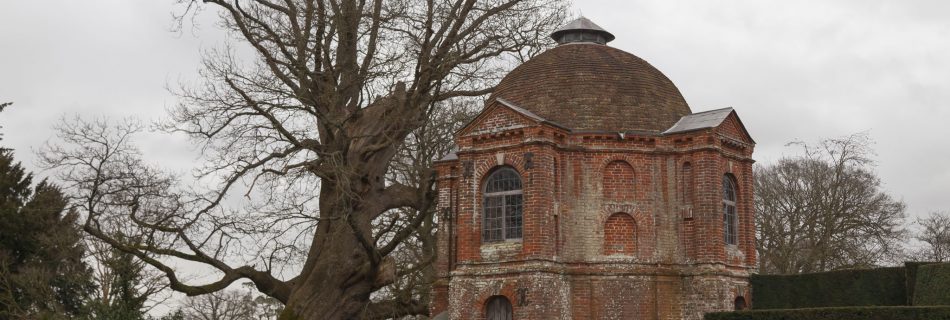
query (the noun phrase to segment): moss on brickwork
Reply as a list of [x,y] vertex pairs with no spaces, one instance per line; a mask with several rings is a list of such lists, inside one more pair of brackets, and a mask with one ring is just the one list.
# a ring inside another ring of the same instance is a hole
[[848,307],[826,308],[795,309],[777,310],[762,310],[731,312],[708,313],[704,315],[704,320],[926,320],[950,320],[950,307],[942,306],[938,307],[900,306],[888,306],[884,307]]
[[781,309],[856,306],[898,306],[907,304],[905,277],[905,269],[900,267],[860,270],[848,270],[796,275],[753,275],[750,280],[753,292],[753,301],[752,305],[754,309]]
[[942,305],[950,305],[950,263],[942,263],[938,264],[929,264],[920,266],[917,271],[916,276],[913,304],[919,306]]

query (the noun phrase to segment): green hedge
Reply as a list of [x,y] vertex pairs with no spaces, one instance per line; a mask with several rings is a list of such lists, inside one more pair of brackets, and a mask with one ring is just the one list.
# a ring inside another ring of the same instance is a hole
[[916,285],[914,291],[913,304],[919,306],[942,305],[950,305],[950,264],[946,263],[930,264],[919,266],[916,275]]
[[907,296],[904,267],[893,267],[862,270],[847,270],[797,275],[753,275],[750,279],[753,294],[752,309],[786,309],[854,306],[898,306],[907,304]]
[[950,320],[950,307],[888,306],[890,307],[848,307],[826,308],[795,309],[781,310],[762,310],[708,313],[704,315],[704,320],[926,320]]
[[915,305],[914,300],[915,290],[917,282],[917,275],[919,267],[925,265],[937,263],[938,262],[905,262],[905,281],[907,297],[907,305]]

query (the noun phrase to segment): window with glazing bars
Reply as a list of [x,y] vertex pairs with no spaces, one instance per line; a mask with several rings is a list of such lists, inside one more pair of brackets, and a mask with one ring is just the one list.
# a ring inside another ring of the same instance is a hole
[[723,177],[723,206],[724,228],[724,240],[726,244],[733,245],[737,244],[737,237],[738,221],[736,211],[736,190],[734,182],[732,178],[727,175]]
[[523,202],[522,185],[520,177],[516,171],[509,167],[504,167],[493,172],[485,182],[483,197],[483,215],[482,236],[483,242],[490,242],[503,241],[509,239],[522,239],[522,206]]

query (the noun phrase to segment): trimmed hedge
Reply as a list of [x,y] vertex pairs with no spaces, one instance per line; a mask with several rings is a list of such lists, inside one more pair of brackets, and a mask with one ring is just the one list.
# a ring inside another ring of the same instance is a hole
[[755,310],[866,306],[900,306],[905,305],[923,306],[950,305],[950,264],[929,262],[906,262],[904,267],[883,268],[860,270],[847,270],[795,275],[753,275],[750,279],[753,295],[752,306]]
[[923,307],[915,306],[890,306],[888,307],[849,307],[771,310],[762,310],[708,313],[704,315],[704,320],[926,320],[950,320],[950,307],[938,306]]
[[905,281],[907,296],[907,305],[918,305],[914,303],[915,292],[917,281],[917,275],[919,267],[925,265],[937,263],[938,262],[905,262]]
[[796,275],[753,275],[750,279],[753,295],[752,309],[783,309],[858,306],[899,306],[907,304],[907,296],[904,267],[893,267],[861,270],[846,270]]
[[946,263],[930,264],[919,266],[916,275],[916,285],[914,291],[913,301],[914,305],[924,306],[937,305],[950,305],[950,264]]

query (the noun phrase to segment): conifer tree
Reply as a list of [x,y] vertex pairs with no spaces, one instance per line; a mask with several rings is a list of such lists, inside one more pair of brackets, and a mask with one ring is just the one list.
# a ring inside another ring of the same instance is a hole
[[83,315],[83,305],[94,288],[89,267],[84,261],[85,249],[82,243],[82,234],[76,223],[77,213],[67,209],[67,200],[58,187],[43,180],[32,188],[33,176],[14,160],[12,150],[0,148],[0,319],[56,319]]

